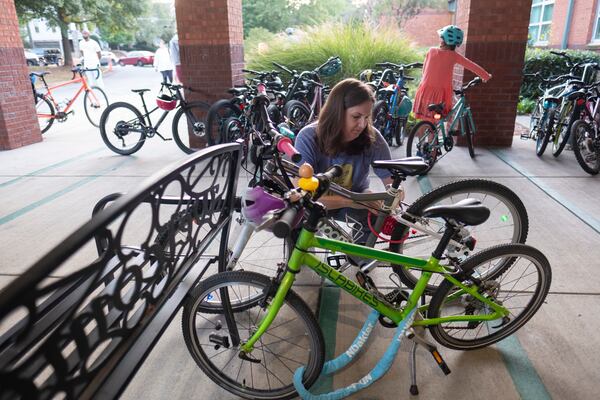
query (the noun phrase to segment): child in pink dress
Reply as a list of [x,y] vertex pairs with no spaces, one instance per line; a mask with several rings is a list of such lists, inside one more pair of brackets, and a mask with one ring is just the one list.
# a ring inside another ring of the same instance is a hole
[[433,123],[437,122],[433,117],[435,113],[426,109],[429,105],[444,102],[444,116],[451,110],[453,103],[453,90],[452,85],[454,64],[459,64],[480,77],[484,82],[490,79],[491,75],[480,66],[454,51],[455,47],[461,45],[463,38],[463,32],[457,27],[453,25],[449,25],[437,31],[442,40],[439,48],[430,48],[427,54],[424,62],[422,80],[416,92],[413,111],[417,119],[429,121]]

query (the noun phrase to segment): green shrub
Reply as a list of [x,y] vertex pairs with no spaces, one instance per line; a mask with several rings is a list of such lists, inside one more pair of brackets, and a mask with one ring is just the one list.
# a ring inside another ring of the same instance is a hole
[[517,112],[519,115],[526,114],[530,114],[532,113],[534,109],[536,104],[536,100],[532,99],[524,98],[520,98],[520,99],[517,105]]
[[[270,70],[274,68],[272,60],[298,71],[312,70],[324,62],[331,56],[339,56],[342,61],[342,68],[339,73],[331,77],[324,77],[324,81],[330,85],[348,77],[357,77],[362,70],[369,68],[375,69],[375,63],[387,61],[397,63],[408,63],[423,60],[423,54],[409,43],[394,26],[387,27],[381,26],[374,28],[359,22],[349,23],[329,23],[314,27],[305,28],[305,32],[289,37],[281,35],[272,38],[261,47],[261,51],[251,48],[246,50],[247,68],[261,70]],[[421,70],[414,70],[413,75],[420,74]]]
[[[551,53],[550,50],[534,49],[527,49],[525,57],[525,62],[524,73],[532,73],[539,72],[542,77],[547,78],[558,75],[569,73],[569,68],[567,67],[565,58]],[[523,98],[537,98],[542,94],[538,86],[542,81],[534,77],[524,77],[523,83],[521,87],[520,94]],[[600,54],[591,51],[571,50],[566,50],[567,55],[571,57],[575,63],[592,61],[600,62]],[[580,68],[576,75],[581,75],[583,71]]]
[[255,53],[259,51],[258,47],[260,43],[265,43],[270,41],[276,38],[275,34],[267,30],[268,29],[257,27],[259,28],[252,28],[249,30],[247,38],[244,41],[244,46],[246,53]]

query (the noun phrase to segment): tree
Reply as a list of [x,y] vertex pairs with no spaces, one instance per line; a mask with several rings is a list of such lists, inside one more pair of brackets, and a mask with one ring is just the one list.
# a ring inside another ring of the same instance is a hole
[[73,64],[68,37],[68,24],[73,23],[80,24],[85,22],[111,29],[127,28],[132,22],[134,17],[142,14],[148,5],[145,1],[135,0],[14,0],[19,17],[25,20],[36,18],[44,18],[52,25],[58,26],[61,32],[63,47],[65,51],[64,58],[67,65]]
[[376,23],[384,16],[393,17],[401,29],[405,22],[419,13],[424,8],[436,8],[440,9],[447,8],[448,0],[353,0],[353,4],[363,10],[366,17]]

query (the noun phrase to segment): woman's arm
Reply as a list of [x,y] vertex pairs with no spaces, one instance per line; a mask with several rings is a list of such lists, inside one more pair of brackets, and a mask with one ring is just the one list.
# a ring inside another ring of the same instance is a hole
[[475,74],[485,81],[489,80],[492,76],[487,71],[477,64],[458,53],[454,53],[456,54],[456,62]]

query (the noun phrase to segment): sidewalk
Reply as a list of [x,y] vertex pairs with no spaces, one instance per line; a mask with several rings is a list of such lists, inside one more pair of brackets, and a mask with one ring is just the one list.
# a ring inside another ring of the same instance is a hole
[[[453,373],[445,378],[427,353],[420,350],[417,356],[420,398],[439,399],[547,399],[597,399],[596,383],[600,380],[598,368],[600,321],[596,318],[600,307],[599,282],[596,271],[600,266],[600,186],[596,177],[591,177],[581,170],[571,151],[556,159],[549,153],[540,158],[535,156],[534,143],[515,137],[511,149],[476,149],[477,157],[471,161],[465,148],[457,147],[432,170],[427,178],[432,188],[460,178],[479,177],[495,180],[508,186],[521,197],[529,213],[530,230],[527,242],[543,251],[553,267],[553,283],[546,303],[532,320],[514,336],[491,348],[466,353],[440,349]],[[74,119],[53,127],[45,134],[43,142],[0,154],[0,289],[6,285],[78,227],[90,218],[93,205],[104,195],[117,191],[127,191],[166,165],[185,156],[174,143],[152,138],[135,156],[125,157],[111,153],[103,144],[97,129],[88,124],[82,109],[75,107],[80,111]],[[183,343],[180,320],[176,318],[122,398],[170,399],[230,399],[235,398],[207,379],[192,360]],[[409,398],[408,347],[404,345],[389,375],[352,399],[376,399]],[[337,354],[346,349],[359,330],[367,310],[344,294],[338,294],[340,307],[335,320],[331,320]],[[137,104],[137,96],[129,92],[130,87],[159,87],[153,70],[128,68],[134,75],[120,71],[113,72],[105,81],[111,102],[126,99]],[[378,326],[367,349],[368,354],[334,379],[334,388],[348,385],[368,373],[385,349],[393,332]],[[410,179],[406,186],[409,201],[419,196],[421,187],[415,179]],[[395,157],[404,156],[405,148],[393,150]],[[528,126],[527,117],[516,117],[519,124]],[[240,188],[247,177],[243,175]],[[484,389],[486,384],[495,390]]]

